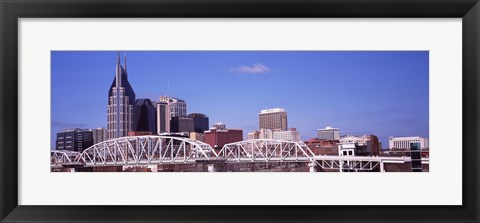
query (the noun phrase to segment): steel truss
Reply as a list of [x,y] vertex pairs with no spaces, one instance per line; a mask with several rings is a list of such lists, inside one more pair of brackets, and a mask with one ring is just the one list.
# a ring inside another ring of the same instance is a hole
[[65,160],[71,162],[63,162],[62,165],[70,165],[70,163],[83,163],[84,166],[112,166],[135,165],[165,164],[180,163],[195,163],[198,158],[209,160],[217,155],[213,149],[208,144],[187,138],[183,138],[168,136],[132,136],[113,139],[96,144],[84,150],[78,158],[73,160]]
[[217,156],[224,158],[228,162],[300,162],[304,162],[313,161],[315,156],[313,152],[302,142],[297,142],[267,139],[252,139],[244,141],[227,144],[226,143]]
[[339,170],[344,171],[371,171],[378,167],[381,161],[363,160],[348,160],[348,161],[337,159],[339,160],[323,160],[319,159],[321,160],[316,160],[316,164],[322,168],[323,169]]
[[[330,169],[344,171],[371,171],[379,166],[383,169],[383,163],[404,163],[410,161],[410,157],[387,157],[339,156],[317,156],[302,142],[297,142],[268,139],[254,139],[226,144],[218,153],[209,145],[203,142],[186,138],[182,138],[171,136],[133,136],[113,139],[99,143],[88,148],[81,153],[70,151],[51,151],[51,167],[83,166],[115,166],[169,164],[187,164],[204,163],[211,164],[220,162],[227,163],[298,162],[305,162],[312,167],[318,166],[324,169]],[[429,158],[422,158],[422,163],[429,163]]]
[[51,166],[56,167],[60,167],[64,164],[68,163],[72,165],[74,165],[76,160],[77,160],[81,157],[81,153],[73,151],[63,150],[54,150],[52,151],[51,152]]

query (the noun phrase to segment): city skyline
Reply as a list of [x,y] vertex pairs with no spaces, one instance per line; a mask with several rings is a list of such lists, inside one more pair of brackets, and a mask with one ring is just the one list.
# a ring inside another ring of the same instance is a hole
[[[258,128],[258,115],[261,109],[283,107],[288,114],[288,126],[296,128],[301,133],[302,141],[316,137],[318,129],[330,126],[340,129],[341,134],[373,134],[378,136],[385,147],[389,136],[412,136],[417,135],[428,138],[428,51],[398,51],[392,52],[378,51],[179,51],[127,51],[128,59],[128,78],[138,98],[148,98],[157,102],[162,94],[186,100],[188,113],[202,113],[209,116],[211,125],[216,122],[222,122],[231,128],[243,129],[244,137],[249,132]],[[52,51],[52,143],[56,132],[64,129],[106,127],[106,112],[108,88],[114,78],[117,51]]]

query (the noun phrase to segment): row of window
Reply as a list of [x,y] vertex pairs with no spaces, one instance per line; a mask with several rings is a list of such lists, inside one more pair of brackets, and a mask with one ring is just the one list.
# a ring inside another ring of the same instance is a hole
[[[132,121],[132,113],[130,113],[126,115],[126,120],[125,117],[124,119],[125,115],[124,113],[120,113],[121,115],[120,120],[121,122],[125,121],[130,122]],[[115,122],[117,121],[117,117],[116,113],[112,113],[107,115],[108,119],[108,122]]]
[[410,148],[410,143],[420,142],[420,140],[411,140],[409,141],[394,141],[393,143],[393,147],[398,148]]

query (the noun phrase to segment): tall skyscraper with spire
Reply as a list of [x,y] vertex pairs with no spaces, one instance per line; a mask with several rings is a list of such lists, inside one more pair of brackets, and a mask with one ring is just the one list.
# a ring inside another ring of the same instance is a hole
[[118,53],[117,58],[116,70],[116,74],[108,93],[108,105],[107,109],[108,117],[108,122],[107,133],[109,139],[117,138],[127,136],[129,131],[132,131],[133,127],[133,110],[135,102],[135,93],[132,88],[128,80],[127,68],[126,61],[126,53],[124,56],[124,67],[120,63],[120,53]]

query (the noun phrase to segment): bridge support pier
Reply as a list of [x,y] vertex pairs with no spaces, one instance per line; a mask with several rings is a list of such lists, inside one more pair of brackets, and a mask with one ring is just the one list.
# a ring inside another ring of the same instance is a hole
[[214,164],[207,164],[207,171],[210,172],[217,172],[216,168]]
[[380,163],[380,172],[385,172],[384,165],[383,161],[380,161],[379,165]]
[[312,162],[308,164],[309,168],[310,171],[308,172],[317,172],[316,168],[316,164],[314,160],[313,162]]

